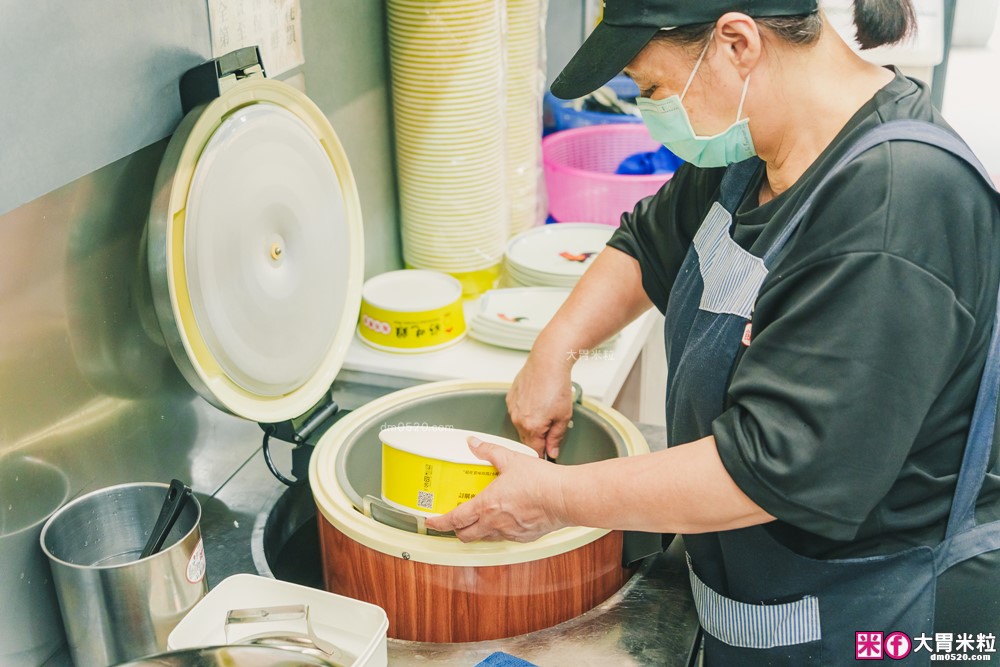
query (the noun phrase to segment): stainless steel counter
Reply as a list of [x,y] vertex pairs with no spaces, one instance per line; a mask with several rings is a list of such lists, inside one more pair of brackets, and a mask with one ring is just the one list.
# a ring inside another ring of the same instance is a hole
[[[495,651],[504,651],[544,667],[599,665],[621,667],[647,665],[665,667],[687,667],[697,631],[697,620],[690,592],[682,546],[678,538],[665,553],[647,559],[623,589],[596,609],[552,628],[504,640],[459,644],[432,644],[389,639],[389,665],[393,667],[430,666],[445,667],[471,667]],[[262,551],[263,535],[268,515],[287,489],[268,472],[259,448],[248,458],[229,462],[232,471],[225,483],[212,495],[198,494],[203,506],[202,531],[204,538],[210,588],[236,573],[271,573]],[[367,382],[351,387],[337,399],[349,409],[400,386],[371,388]],[[666,437],[662,428],[639,426],[653,449],[661,447]],[[288,470],[287,444],[275,443],[276,463]],[[67,667],[71,664],[63,653],[45,667]]]

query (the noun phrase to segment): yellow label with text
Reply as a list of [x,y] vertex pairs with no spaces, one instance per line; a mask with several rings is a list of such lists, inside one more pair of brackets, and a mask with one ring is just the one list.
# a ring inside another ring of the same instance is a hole
[[382,492],[385,499],[403,506],[430,513],[444,514],[480,493],[500,473],[492,466],[450,462],[401,451],[382,443]]
[[433,310],[414,312],[403,312],[380,309],[366,302],[362,302],[359,331],[362,337],[378,345],[407,349],[413,349],[437,346],[451,341],[461,336],[466,329],[462,304],[458,301],[445,307]]

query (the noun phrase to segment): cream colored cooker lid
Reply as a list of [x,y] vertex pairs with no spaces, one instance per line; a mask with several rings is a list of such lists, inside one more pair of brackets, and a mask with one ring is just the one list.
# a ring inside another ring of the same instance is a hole
[[357,321],[363,277],[363,227],[355,181],[342,146],[323,112],[301,92],[283,83],[265,79],[245,79],[207,105],[189,112],[172,138],[159,170],[149,223],[147,245],[155,307],[168,348],[188,382],[213,405],[245,418],[270,424],[302,415],[323,398],[341,367]]

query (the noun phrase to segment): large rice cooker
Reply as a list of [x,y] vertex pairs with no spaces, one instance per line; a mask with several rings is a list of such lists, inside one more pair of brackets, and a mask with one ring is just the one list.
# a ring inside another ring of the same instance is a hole
[[[396,638],[437,642],[462,642],[508,637],[548,627],[576,616],[603,602],[624,584],[631,572],[623,566],[623,532],[578,527],[564,528],[531,543],[491,542],[464,544],[452,536],[428,534],[421,519],[397,511],[380,501],[382,451],[378,433],[387,426],[412,424],[473,429],[517,439],[504,400],[509,384],[490,382],[448,381],[414,387],[379,398],[338,421],[319,441],[310,466],[310,480],[318,509],[325,588],[384,607],[390,619],[389,635]],[[573,425],[560,449],[560,464],[576,464],[649,452],[647,443],[634,425],[615,411],[585,397],[574,408]]]
[[[257,59],[239,53],[215,60],[185,76],[211,92],[191,108],[171,140],[159,171],[147,235],[147,251],[155,310],[166,344],[188,383],[210,403],[229,413],[267,425],[308,422],[319,433],[320,416],[336,411],[324,406],[357,325],[363,278],[363,227],[355,183],[344,150],[323,112],[302,93],[285,84],[266,79]],[[503,400],[507,385],[485,382],[441,382],[416,387],[387,395],[341,418],[319,440],[308,471],[317,506],[326,590],[377,604],[388,612],[390,637],[431,642],[473,641],[511,636],[547,627],[581,614],[606,600],[626,582],[631,538],[617,531],[567,527],[530,544],[502,543],[463,544],[453,536],[428,533],[421,519],[393,509],[380,500],[381,427],[405,422],[460,427],[517,439]],[[634,425],[613,410],[585,397],[576,404],[571,428],[558,462],[571,464],[649,452],[647,444]]]

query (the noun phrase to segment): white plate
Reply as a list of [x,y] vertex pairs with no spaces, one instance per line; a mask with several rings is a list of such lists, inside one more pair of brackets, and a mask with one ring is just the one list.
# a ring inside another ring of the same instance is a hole
[[502,289],[487,291],[480,299],[478,316],[491,320],[502,321],[518,328],[537,331],[544,327],[552,318],[569,295],[570,290],[557,288],[531,287],[527,288]]
[[553,276],[549,274],[542,276],[522,272],[509,263],[505,263],[504,270],[510,276],[527,286],[553,287],[572,288],[578,281],[579,277],[567,277]]
[[516,341],[512,341],[506,338],[496,337],[491,334],[482,332],[474,327],[470,327],[467,332],[469,337],[480,342],[498,347],[523,351],[530,351],[534,341],[530,343]]
[[555,223],[533,229],[518,236],[511,240],[507,247],[505,255],[513,265],[538,274],[552,274],[562,276],[581,276],[599,252],[603,249],[615,230],[613,226],[587,223]]

